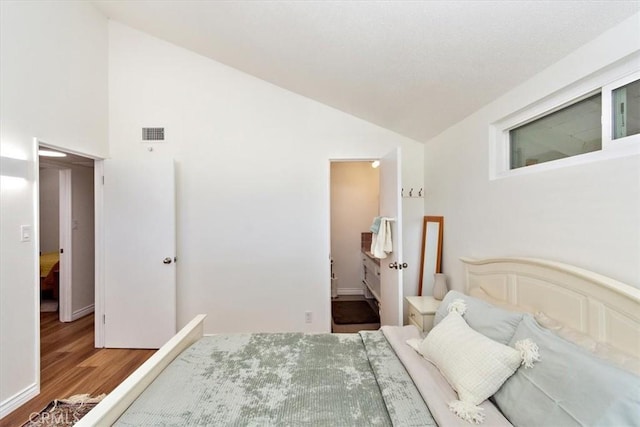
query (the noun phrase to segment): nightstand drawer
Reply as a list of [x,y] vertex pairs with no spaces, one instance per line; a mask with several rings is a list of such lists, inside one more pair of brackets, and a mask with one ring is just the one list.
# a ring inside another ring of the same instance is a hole
[[[423,316],[416,308],[411,305],[409,305],[409,321],[412,323],[422,331],[423,331]],[[432,325],[433,321],[433,319],[431,323]]]
[[424,315],[422,316],[423,320],[422,324],[424,324],[422,328],[423,332],[429,332],[433,327],[434,320],[435,316],[434,314],[429,314],[431,315]]
[[416,327],[420,330],[422,330],[421,326],[415,321],[414,320],[413,318],[409,318],[409,323],[410,325],[414,325]]

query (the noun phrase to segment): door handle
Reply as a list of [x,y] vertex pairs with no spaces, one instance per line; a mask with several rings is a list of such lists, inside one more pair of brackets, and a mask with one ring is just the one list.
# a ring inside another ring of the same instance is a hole
[[401,270],[408,267],[408,264],[406,263],[402,263],[400,264],[396,262],[394,262],[389,264],[389,268],[393,269],[397,269]]
[[170,264],[172,263],[172,259],[171,257],[167,257],[163,259],[163,263],[166,264]]

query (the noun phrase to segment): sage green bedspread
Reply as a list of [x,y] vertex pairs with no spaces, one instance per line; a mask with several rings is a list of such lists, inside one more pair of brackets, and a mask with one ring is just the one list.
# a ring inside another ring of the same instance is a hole
[[411,426],[436,426],[424,401],[401,363],[380,330],[355,334],[308,334],[296,333],[219,335],[203,337],[174,360],[114,424],[120,426]]

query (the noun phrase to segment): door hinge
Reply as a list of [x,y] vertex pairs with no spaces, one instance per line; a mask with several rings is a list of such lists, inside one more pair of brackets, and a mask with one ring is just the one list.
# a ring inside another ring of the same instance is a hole
[[103,324],[106,324],[106,316],[104,313],[102,317],[103,317]]
[[60,253],[63,254],[64,253],[64,249],[62,248],[60,248]]
[[105,182],[105,178],[103,175],[102,177],[102,184],[103,186]]

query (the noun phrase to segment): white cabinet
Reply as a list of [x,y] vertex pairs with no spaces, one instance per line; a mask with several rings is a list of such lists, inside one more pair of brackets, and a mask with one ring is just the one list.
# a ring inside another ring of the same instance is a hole
[[362,252],[362,281],[365,288],[365,295],[368,299],[372,296],[380,303],[380,269],[379,262],[365,252]]

